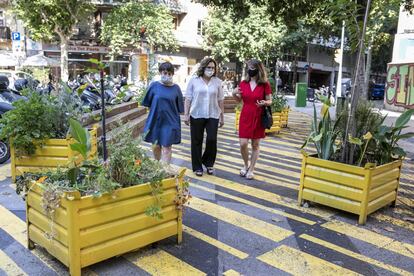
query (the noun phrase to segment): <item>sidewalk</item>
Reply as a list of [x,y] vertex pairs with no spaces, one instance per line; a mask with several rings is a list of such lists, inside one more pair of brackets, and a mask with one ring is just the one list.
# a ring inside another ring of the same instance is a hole
[[[295,107],[295,96],[289,95],[285,97],[289,100],[288,101],[289,106],[294,110],[298,112],[307,114],[312,117],[314,113],[313,102],[307,102],[307,107]],[[407,157],[414,160],[414,136],[412,138],[400,141],[399,144],[407,153]],[[384,116],[387,116],[385,120],[385,124],[390,126],[395,124],[396,120],[401,114],[400,112],[396,112],[384,109],[379,109],[381,114]],[[402,132],[414,132],[414,116],[412,116],[410,122],[409,120],[408,127]],[[330,116],[334,119],[336,107],[334,106],[329,108]],[[320,110],[323,104],[319,102],[315,102],[316,110],[319,116]],[[382,105],[375,102],[374,103],[375,106],[380,106]]]

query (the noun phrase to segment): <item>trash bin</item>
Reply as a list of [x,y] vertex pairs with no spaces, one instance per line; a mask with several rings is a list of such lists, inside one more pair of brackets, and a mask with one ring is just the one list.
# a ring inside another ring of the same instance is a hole
[[314,102],[315,98],[315,92],[314,88],[307,88],[307,100],[311,102]]
[[307,83],[297,83],[296,86],[295,106],[298,107],[306,107],[307,91]]

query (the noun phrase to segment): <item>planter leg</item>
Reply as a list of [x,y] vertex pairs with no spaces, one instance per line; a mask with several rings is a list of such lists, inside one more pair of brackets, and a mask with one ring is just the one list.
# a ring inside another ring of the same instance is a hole
[[365,225],[367,219],[367,215],[360,215],[359,218],[358,224],[361,225]]
[[35,247],[35,245],[33,241],[29,240],[28,239],[27,246],[29,250],[33,250]]
[[390,204],[390,207],[395,208],[396,206],[396,202],[397,204],[396,200],[394,201]]

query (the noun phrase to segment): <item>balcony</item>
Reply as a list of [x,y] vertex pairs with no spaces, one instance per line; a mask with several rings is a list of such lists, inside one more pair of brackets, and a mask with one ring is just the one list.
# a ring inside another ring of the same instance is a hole
[[172,14],[174,14],[179,15],[188,13],[188,8],[186,3],[183,3],[186,1],[180,0],[154,0],[154,3],[164,5],[170,10]]

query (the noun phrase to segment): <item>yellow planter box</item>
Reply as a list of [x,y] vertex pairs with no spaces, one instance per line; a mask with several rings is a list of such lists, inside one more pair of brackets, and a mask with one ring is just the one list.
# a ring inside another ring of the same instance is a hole
[[[56,209],[53,223],[42,207],[42,195],[43,191],[36,183],[28,193],[26,203],[28,246],[32,250],[36,244],[42,247],[68,267],[72,276],[81,275],[81,269],[88,266],[142,247],[169,237],[177,235],[178,244],[182,239],[182,211],[176,207],[175,201],[178,191],[182,186],[185,169],[182,169],[178,177],[163,180],[162,211],[163,219],[154,218],[146,215],[145,211],[147,207],[154,203],[156,199],[152,196],[150,183],[119,189],[112,194],[106,194],[100,197],[86,196],[81,197],[79,192],[66,192],[61,199],[60,206]],[[55,237],[46,237],[52,230]]]
[[[69,138],[67,139],[52,139],[46,140],[43,146],[37,149],[33,155],[27,156],[17,155],[15,148],[13,147],[13,143],[10,143],[11,163],[12,180],[15,181],[17,175],[21,175],[26,172],[33,172],[40,171],[43,169],[47,170],[59,167],[63,167],[73,160],[77,163],[81,162],[83,160],[82,156],[70,148],[70,144],[75,143],[74,138]],[[91,150],[89,154],[89,158],[95,158],[97,154],[97,129],[93,128],[90,132],[91,138]]]
[[[274,113],[272,114],[273,120],[273,124],[271,128],[272,129],[266,129],[265,132],[268,133],[280,132],[280,130],[282,126],[282,113]],[[241,111],[236,111],[235,118],[235,125],[236,133],[239,129],[239,127],[240,115]]]
[[288,117],[290,109],[289,108],[285,108],[282,112],[281,119],[281,127],[283,128],[287,127],[288,123]]
[[395,205],[397,197],[402,161],[397,160],[387,164],[379,166],[373,164],[369,164],[365,167],[360,167],[327,160],[320,159],[314,156],[310,156],[304,155],[303,157],[298,201],[301,206],[305,200],[328,206],[359,215],[359,224],[365,224],[368,215],[385,206],[391,204]]

